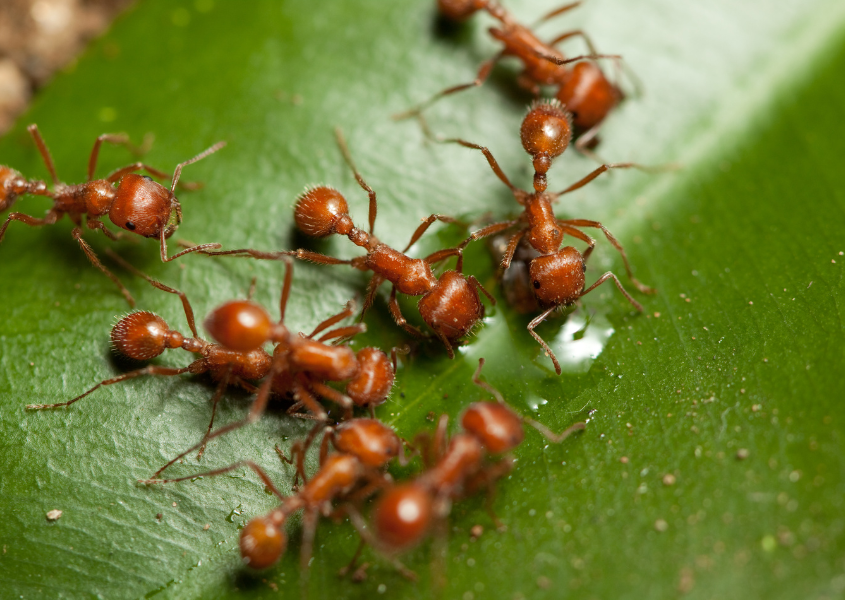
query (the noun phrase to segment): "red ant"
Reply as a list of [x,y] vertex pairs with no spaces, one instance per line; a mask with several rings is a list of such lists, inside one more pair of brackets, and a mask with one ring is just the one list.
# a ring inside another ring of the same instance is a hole
[[[127,288],[100,261],[89,244],[82,237],[82,218],[86,216],[86,224],[89,229],[99,229],[112,240],[118,240],[124,232],[115,233],[108,229],[100,219],[107,215],[114,224],[125,230],[144,237],[160,239],[160,259],[167,263],[187,253],[222,247],[215,243],[195,246],[168,257],[166,241],[182,222],[182,207],[174,193],[183,167],[195,163],[225,146],[225,142],[219,142],[196,156],[176,166],[169,190],[147,176],[137,175],[134,171],[144,170],[157,178],[168,179],[167,174],[141,162],[137,162],[114,171],[104,179],[93,179],[101,143],[129,144],[125,136],[106,134],[97,137],[90,155],[86,183],[69,186],[60,182],[50,153],[36,125],[32,124],[28,129],[52,177],[54,191],[48,192],[43,182],[22,180],[15,172],[6,167],[0,167],[0,174],[6,191],[5,200],[0,203],[0,210],[10,207],[21,193],[49,196],[54,204],[42,219],[17,212],[10,213],[0,228],[0,242],[11,221],[19,221],[31,226],[53,225],[66,213],[75,226],[71,233],[90,261],[116,284],[130,305],[134,307],[135,303]],[[169,223],[175,211],[176,223]]]
[[[462,432],[447,439],[448,416],[442,414],[432,440],[423,455],[428,465],[427,470],[410,482],[397,485],[388,489],[378,501],[373,511],[373,532],[371,533],[362,520],[352,513],[353,523],[368,543],[389,555],[408,549],[422,541],[435,524],[443,523],[450,511],[452,502],[463,497],[484,486],[492,491],[492,484],[512,469],[513,461],[507,454],[521,443],[524,437],[523,422],[533,426],[553,443],[561,442],[574,432],[586,428],[584,421],[574,424],[558,435],[536,421],[517,415],[505,402],[500,392],[479,378],[485,361],[482,357],[471,381],[493,395],[497,402],[476,402],[469,405],[461,417]],[[497,462],[487,462],[486,455],[503,455],[507,456]]]
[[[554,159],[565,151],[571,138],[572,126],[570,116],[556,100],[537,103],[529,110],[521,126],[521,138],[524,149],[532,158],[535,172],[533,182],[534,191],[530,193],[515,187],[509,180],[489,150],[485,147],[459,139],[445,140],[482,151],[495,175],[511,190],[515,199],[523,208],[523,212],[517,219],[491,224],[475,232],[457,248],[462,250],[471,242],[516,227],[520,228],[511,237],[501,263],[502,272],[509,267],[520,242],[525,239],[539,255],[529,261],[529,275],[535,298],[544,311],[529,323],[527,330],[551,357],[557,374],[561,373],[559,362],[551,349],[534,330],[553,311],[561,306],[568,306],[611,278],[625,297],[638,311],[643,312],[642,306],[631,297],[614,274],[608,271],[589,287],[585,289],[586,262],[595,247],[595,241],[578,227],[600,228],[606,238],[621,255],[629,278],[640,292],[650,294],[656,291],[641,283],[633,276],[628,259],[623,247],[601,222],[582,219],[561,220],[555,217],[552,204],[561,196],[581,188],[606,171],[616,168],[644,168],[634,163],[603,164],[585,177],[560,192],[547,192],[547,173]],[[583,254],[571,246],[561,247],[565,233],[587,243],[588,247]]]
[[[422,318],[446,347],[450,358],[454,357],[452,342],[468,334],[484,315],[484,308],[479,299],[478,290],[482,291],[494,305],[495,300],[474,276],[465,276],[462,272],[462,253],[460,249],[447,249],[438,251],[422,259],[409,258],[405,253],[435,221],[454,222],[451,218],[436,214],[429,216],[415,231],[406,247],[400,252],[379,241],[373,234],[377,210],[376,192],[366,183],[356,168],[340,130],[335,130],[337,142],[358,183],[369,194],[369,234],[355,227],[349,214],[346,200],[340,192],[329,186],[319,186],[306,190],[297,200],[295,207],[295,221],[299,229],[310,236],[323,237],[334,234],[347,236],[354,244],[367,250],[367,254],[348,261],[301,249],[295,251],[267,252],[245,249],[205,253],[211,255],[228,255],[237,254],[262,259],[275,259],[281,256],[291,256],[321,264],[346,264],[363,271],[374,271],[362,312],[362,317],[374,301],[378,287],[386,280],[393,284],[388,307],[396,323],[413,335],[422,336],[422,332],[403,317],[396,296],[397,292],[413,296],[421,296],[418,306]],[[458,256],[456,270],[446,270],[439,278],[433,274],[431,266],[452,256]]]
[[[555,96],[572,114],[578,139],[574,145],[578,151],[595,159],[590,150],[598,144],[597,134],[605,118],[624,98],[622,90],[608,79],[593,60],[601,58],[620,59],[618,55],[602,55],[597,53],[590,38],[581,30],[568,31],[547,43],[542,41],[527,27],[518,23],[511,14],[494,0],[438,0],[438,7],[441,14],[450,20],[463,21],[479,10],[484,10],[501,23],[502,28],[491,28],[488,32],[505,46],[499,53],[481,65],[473,82],[446,88],[418,106],[396,116],[400,119],[416,116],[420,117],[423,110],[444,96],[482,85],[498,61],[507,56],[517,57],[523,63],[523,71],[518,78],[518,84],[538,97],[542,86],[556,86]],[[579,35],[586,43],[590,54],[567,59],[555,48],[558,43]],[[543,16],[538,22],[543,22],[579,6],[582,2],[575,2],[561,7]]]
[[[396,352],[394,348],[392,362],[380,349],[364,348],[355,353],[350,347],[325,344],[328,340],[345,338],[367,331],[363,323],[331,329],[314,340],[315,336],[353,314],[355,310],[351,302],[344,310],[320,323],[309,335],[295,334],[284,325],[285,311],[291,285],[293,265],[291,259],[285,259],[286,269],[280,304],[280,320],[275,324],[264,308],[252,301],[231,301],[219,307],[208,316],[204,324],[214,340],[229,350],[244,353],[256,352],[268,341],[276,344],[270,363],[249,413],[245,419],[222,427],[173,459],[155,473],[153,479],[178,460],[203,446],[212,439],[257,421],[265,410],[271,394],[292,396],[296,402],[287,411],[294,416],[313,419],[325,424],[329,415],[315,397],[319,396],[339,404],[344,410],[346,418],[351,418],[353,406],[368,407],[372,413],[374,407],[384,402],[392,389],[396,364]],[[327,385],[326,381],[347,382],[344,394]],[[296,412],[303,406],[309,413]]]
[[[328,415],[314,398],[313,393],[340,403],[349,413],[353,405],[372,408],[386,400],[394,381],[394,365],[380,349],[364,348],[355,353],[347,347],[326,346],[323,342],[341,336],[353,335],[365,329],[362,325],[337,328],[314,340],[315,335],[354,313],[351,306],[324,321],[309,335],[289,335],[294,342],[290,357],[281,342],[271,357],[262,347],[263,341],[245,350],[207,341],[198,336],[193,309],[186,295],[145,275],[118,257],[112,256],[126,268],[147,279],[154,287],[179,296],[193,337],[188,338],[170,327],[163,318],[151,312],[139,311],[131,313],[116,323],[111,332],[111,340],[116,351],[133,360],[149,360],[162,354],[166,349],[180,348],[201,356],[185,368],[175,368],[151,365],[103,381],[70,401],[61,403],[28,405],[28,409],[51,409],[69,406],[102,387],[146,375],[172,376],[187,373],[198,374],[207,373],[220,384],[214,396],[211,420],[202,442],[163,467],[157,474],[190,451],[199,448],[199,459],[209,439],[217,436],[211,434],[218,403],[228,384],[232,383],[252,392],[260,390],[250,382],[261,380],[271,373],[274,361],[285,362],[272,374],[270,391],[278,396],[292,396],[298,400],[287,412],[301,416],[296,411],[304,405],[320,420],[326,421]],[[246,337],[255,331],[246,322],[253,318],[270,320],[263,308],[249,300],[228,302],[210,314],[205,327],[214,333],[227,328],[226,334],[239,336],[238,327]],[[288,298],[292,277],[292,266],[288,260],[282,295],[282,316]],[[345,395],[322,383],[323,379],[348,380]],[[333,360],[352,366],[332,369],[322,363]]]
[[[251,519],[240,532],[240,550],[244,563],[254,569],[265,569],[276,563],[287,548],[287,539],[283,526],[294,513],[303,510],[303,539],[301,549],[301,567],[306,573],[311,559],[317,523],[320,516],[339,515],[338,511],[333,510],[332,503],[339,500],[349,504],[364,499],[391,481],[382,469],[390,460],[398,456],[401,464],[407,464],[404,454],[403,442],[391,429],[375,419],[352,419],[337,426],[326,428],[320,450],[319,469],[312,478],[306,479],[303,467],[304,446],[294,447],[294,453],[297,457],[297,477],[301,476],[304,482],[291,497],[282,495],[261,467],[251,461],[241,461],[226,467],[198,475],[163,480],[155,479],[140,481],[146,484],[179,482],[202,476],[214,476],[245,466],[254,470],[268,488],[283,502],[266,515]],[[328,454],[329,439],[338,451]],[[287,462],[294,462],[281,456]]]

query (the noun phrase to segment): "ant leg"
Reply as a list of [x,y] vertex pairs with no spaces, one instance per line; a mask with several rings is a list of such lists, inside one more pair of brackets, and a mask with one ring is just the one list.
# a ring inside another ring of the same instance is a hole
[[304,510],[303,516],[301,549],[300,560],[300,567],[302,574],[300,581],[304,597],[308,586],[310,567],[310,562],[313,555],[313,547],[319,515],[316,509],[309,509]]
[[381,275],[374,274],[368,284],[367,294],[361,312],[360,321],[362,321],[367,310],[371,307],[374,302],[377,291],[380,286],[385,280]]
[[319,342],[325,342],[334,339],[348,339],[362,333],[366,332],[367,328],[365,323],[359,323],[359,324],[333,329],[316,340]]
[[450,360],[454,359],[454,351],[451,343],[449,339],[440,331],[435,329],[434,332],[438,339],[443,343],[446,348],[448,356]]
[[554,47],[569,38],[578,36],[582,38],[588,49],[591,54],[596,55],[598,54],[596,48],[591,39],[584,31],[579,29],[566,32],[551,40],[547,45],[551,47]]
[[576,228],[566,224],[568,221],[556,220],[557,224],[561,227],[562,231],[588,244],[588,248],[582,253],[582,259],[585,264],[586,262],[594,250],[596,241],[590,236]]
[[432,460],[432,464],[436,463],[445,453],[448,440],[448,415],[443,413],[438,421],[432,441],[430,449],[433,453]]
[[392,119],[398,121],[413,117],[420,116],[423,111],[440,99],[446,96],[471,88],[481,86],[489,76],[496,63],[504,56],[503,50],[481,64],[477,72],[475,79],[471,82],[450,87],[443,90],[437,93],[425,101],[401,113],[393,115]]
[[483,293],[494,306],[496,305],[496,300],[483,286],[474,276],[470,275],[467,279],[475,288]]
[[533,29],[542,23],[562,14],[581,5],[582,1],[577,1],[557,8],[542,16],[529,27]]
[[251,302],[256,292],[257,282],[257,277],[254,276],[251,281],[250,285],[247,292],[247,300]]
[[210,147],[192,158],[177,165],[174,171],[170,191],[173,192],[180,178],[183,167],[194,163],[218,151],[226,145],[226,141],[220,141]]
[[171,483],[195,479],[201,477],[210,477],[226,473],[245,466],[254,470],[268,489],[281,500],[287,499],[277,488],[261,467],[249,460],[244,460],[235,463],[226,467],[184,477],[168,479],[159,479],[153,478],[145,480],[138,480],[138,483],[148,484],[146,485]]
[[[303,382],[298,379],[293,382],[293,395],[295,399],[303,404],[306,409],[313,415],[315,419],[324,423],[328,421],[328,415],[322,406],[311,393]],[[308,382],[315,386],[317,382]]]
[[6,229],[12,221],[19,221],[32,227],[55,224],[62,214],[51,209],[51,210],[47,212],[44,218],[39,218],[30,216],[23,213],[14,212],[9,214],[6,220],[0,228],[0,242],[3,239]]
[[401,311],[396,297],[397,291],[394,285],[392,288],[388,306],[392,316],[397,324],[411,334],[418,337],[427,337],[420,329],[408,323],[401,313]]
[[97,257],[90,245],[82,238],[82,231],[80,227],[75,227],[72,231],[73,238],[77,240],[81,248],[88,258],[90,262],[114,282],[118,287],[131,307],[135,308],[135,303],[134,299],[126,287],[121,283],[119,279],[104,266]]
[[[363,542],[375,548],[379,548],[380,546],[377,539],[372,534],[369,527],[358,509],[347,503],[342,508],[349,518],[353,526],[361,537]],[[411,581],[417,581],[417,576],[415,572],[409,569],[400,561],[394,557],[388,557],[393,565],[402,576]]]
[[54,404],[37,404],[27,405],[26,408],[32,410],[52,409],[69,406],[87,396],[101,387],[117,383],[145,375],[173,376],[191,372],[192,366],[196,363],[191,363],[193,364],[183,368],[171,368],[152,365],[111,378],[102,381],[82,394],[67,402]]
[[118,145],[123,145],[132,148],[129,138],[126,134],[102,134],[96,139],[89,158],[87,178],[88,182],[92,181],[98,159],[101,143],[106,142]]
[[487,391],[489,393],[496,399],[499,404],[505,404],[504,398],[500,392],[489,383],[480,380],[480,374],[485,362],[484,358],[479,358],[479,364],[473,376],[472,381],[475,385]]
[[632,298],[630,294],[626,291],[619,280],[613,273],[608,271],[600,277],[597,281],[584,291],[582,291],[579,297],[582,297],[609,279],[613,279],[617,287],[630,303],[640,312],[644,312],[642,305]]
[[551,359],[554,365],[557,376],[560,375],[562,371],[559,363],[554,353],[548,345],[534,330],[534,328],[544,321],[558,306],[552,306],[535,318],[528,324],[527,329],[534,339],[542,346],[546,353]]
[[463,249],[473,242],[490,236],[514,226],[519,221],[517,220],[495,223],[484,227],[474,232],[465,240],[459,244],[458,248]]
[[502,258],[500,265],[500,274],[510,267],[513,257],[520,242],[528,232],[528,229],[522,229],[511,237]]
[[60,184],[56,171],[53,160],[36,124],[31,124],[26,128],[32,137],[51,175],[54,185]]
[[[106,181],[113,183],[117,182],[127,174],[142,170],[146,171],[158,179],[165,179],[169,178],[169,174],[144,163],[138,162],[125,166],[115,170],[106,177]],[[96,162],[96,157],[92,153],[92,157]],[[89,162],[89,171],[92,166]],[[89,181],[91,180],[89,174]]]
[[578,227],[588,227],[600,229],[605,234],[606,238],[621,255],[625,266],[626,272],[629,278],[639,291],[646,294],[655,294],[657,290],[643,284],[634,277],[630,266],[628,258],[622,246],[612,234],[601,222],[581,219],[573,219],[571,220],[562,220],[557,222],[562,226],[571,225]]
[[[452,256],[458,256],[458,264],[462,267],[462,249],[458,248],[451,248],[437,251],[429,255],[422,260],[429,264],[435,264],[451,257]],[[455,268],[460,272],[462,268]]]
[[586,429],[586,423],[582,422],[575,423],[563,431],[559,434],[557,434],[544,425],[530,418],[523,417],[523,421],[537,430],[547,439],[553,443],[560,443],[568,437],[574,432]]
[[[231,368],[228,368],[223,378],[218,385],[212,400],[213,405],[211,418],[206,432],[203,439],[208,438],[211,432],[220,398],[221,398],[228,385],[231,372]],[[203,444],[200,448],[197,455],[196,460],[200,461],[206,449],[206,444]]]
[[594,53],[579,55],[575,57],[564,59],[535,49],[532,53],[536,56],[542,58],[558,65],[564,65],[584,60],[590,60],[605,59],[618,60],[622,58],[621,55],[597,54]]
[[617,169],[632,168],[651,173],[664,171],[666,168],[656,167],[650,167],[634,163],[611,163],[609,164],[603,164],[592,172],[583,178],[562,191],[552,195],[556,200],[558,196],[566,194],[581,188],[595,179],[600,175],[612,169]]
[[285,268],[285,272],[280,299],[280,318],[279,323],[283,323],[285,318],[286,308],[289,299],[291,284],[292,286],[293,268],[293,261],[288,258],[284,258]]
[[352,418],[352,412],[354,407],[354,403],[348,396],[321,382],[315,381],[311,383],[312,390],[318,395],[337,404],[344,409],[344,416],[347,420]]
[[100,230],[105,236],[114,241],[118,241],[124,237],[122,232],[113,232],[106,227],[100,220],[93,218],[89,218],[86,222],[87,227],[92,230]]
[[526,194],[523,191],[515,187],[509,180],[493,155],[488,148],[459,138],[449,138],[441,140],[444,143],[456,143],[465,147],[478,150],[482,152],[487,160],[489,165],[496,175],[511,191],[514,195],[516,199],[520,204],[524,204],[523,196]]
[[458,220],[450,216],[438,214],[433,214],[422,221],[421,225],[416,229],[406,247],[401,252],[404,254],[412,247],[435,221],[441,221],[447,223],[458,223]]
[[353,160],[344,136],[340,128],[336,127],[334,131],[336,140],[343,157],[348,166],[352,169],[355,178],[362,189],[368,193],[369,199],[369,208],[368,212],[369,228],[369,236],[373,235],[375,221],[377,214],[377,200],[376,193],[365,181],[359,172]]
[[166,235],[165,229],[162,229],[160,235],[160,253],[162,262],[169,262],[189,253],[196,252],[201,252],[207,249],[215,249],[223,247],[218,243],[211,243],[190,247],[168,258],[167,253]]
[[[338,571],[338,577],[344,578],[355,566],[362,552],[366,545],[366,543],[362,538],[355,553],[349,563]],[[368,563],[363,563],[360,568],[355,570],[352,577],[353,581],[361,581],[365,575],[364,571],[368,565]]]
[[132,265],[108,247],[106,254],[125,269],[137,276],[141,277],[146,280],[153,286],[163,291],[179,296],[182,303],[187,322],[192,333],[195,338],[199,338],[195,323],[195,318],[193,309],[187,296],[185,293],[170,287],[152,278]]
[[340,312],[326,319],[315,327],[316,328],[306,337],[311,340],[316,334],[333,325],[353,315],[356,309],[354,301],[349,301],[344,309]]

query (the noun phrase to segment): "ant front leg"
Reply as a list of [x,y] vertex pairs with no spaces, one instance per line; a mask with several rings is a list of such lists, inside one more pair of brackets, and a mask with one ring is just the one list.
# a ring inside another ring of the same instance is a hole
[[[380,544],[370,531],[370,528],[357,508],[347,503],[341,508],[348,516],[350,521],[362,539],[362,542],[374,548],[380,548]],[[415,582],[418,580],[416,573],[408,568],[400,561],[394,557],[388,557],[388,559],[401,575],[410,581]],[[354,566],[354,560],[347,566],[347,570]]]
[[613,280],[619,290],[634,307],[640,312],[644,312],[642,305],[633,298],[624,288],[616,276],[611,272],[609,271],[604,274],[593,284],[588,288],[581,292],[580,297],[582,297],[609,279]]
[[560,375],[562,371],[559,363],[553,351],[543,339],[534,331],[535,327],[544,321],[558,306],[552,306],[535,318],[528,324],[527,329],[534,339],[542,346],[546,353],[551,359],[554,365],[557,376]]
[[43,160],[49,171],[53,180],[54,186],[60,184],[56,171],[53,160],[36,124],[30,124],[27,128],[35,143]]
[[349,301],[342,311],[326,319],[317,325],[315,329],[307,336],[308,339],[312,339],[320,332],[353,315],[356,309],[354,301]]
[[195,479],[201,477],[211,477],[226,473],[245,466],[250,468],[258,474],[265,486],[275,495],[283,501],[287,498],[280,492],[272,481],[262,468],[252,461],[247,460],[240,461],[226,467],[184,477],[168,479],[156,479],[155,477],[145,480],[138,480],[138,482],[149,485],[154,484],[161,484],[172,483]]
[[553,18],[580,6],[583,3],[579,0],[556,8],[542,16],[531,25],[530,29],[534,29],[541,24]]
[[[114,183],[120,180],[127,174],[143,170],[149,173],[154,177],[160,179],[169,179],[171,175],[141,162],[137,162],[118,169],[109,174],[105,179],[110,183]],[[96,157],[92,153],[92,158],[96,161]],[[89,171],[92,166],[89,162]],[[91,176],[89,173],[89,181]]]
[[504,56],[504,52],[499,52],[495,56],[481,64],[477,72],[476,77],[472,82],[461,84],[447,88],[437,93],[425,101],[401,113],[393,115],[392,119],[397,121],[404,120],[411,117],[421,117],[421,113],[427,108],[443,97],[471,88],[481,86],[489,76],[496,63]]
[[464,250],[470,243],[490,236],[505,230],[517,224],[518,220],[515,220],[491,224],[480,229],[474,232],[465,240],[457,247]]
[[117,383],[145,375],[174,376],[189,372],[192,372],[192,368],[196,362],[187,367],[181,368],[171,368],[152,365],[111,378],[102,381],[82,394],[67,402],[54,404],[33,404],[25,406],[28,410],[33,410],[54,409],[69,406],[89,395],[101,387]]
[[[217,408],[220,400],[228,385],[231,373],[231,368],[228,368],[225,373],[223,378],[218,385],[212,400],[212,412],[210,421],[203,439],[207,439],[211,433],[216,414]],[[196,459],[198,462],[204,453],[207,445],[203,443],[198,452]]]
[[99,219],[89,218],[86,222],[87,227],[92,230],[100,230],[105,236],[114,241],[118,241],[124,238],[123,232],[113,232],[104,225]]
[[89,158],[87,178],[88,183],[92,181],[96,167],[100,148],[103,142],[106,142],[117,145],[124,145],[132,152],[139,150],[131,144],[129,138],[126,134],[102,134],[96,139]]
[[[311,386],[316,394],[339,405],[344,410],[344,419],[347,420],[351,419],[353,415],[354,402],[348,396],[321,382],[316,381],[312,381]],[[327,421],[327,415],[322,419]]]
[[[640,292],[647,294],[656,294],[655,289],[645,285],[633,276],[632,270],[627,256],[622,246],[607,228],[601,222],[581,219],[573,219],[571,220],[559,220],[558,223],[569,231],[572,229],[566,226],[599,228],[603,232],[606,238],[622,257],[627,275]],[[592,238],[587,237],[592,241]]]
[[34,227],[55,224],[62,214],[52,209],[46,213],[45,218],[39,218],[30,216],[23,213],[14,212],[9,214],[2,226],[0,226],[0,240],[1,242],[9,225],[13,221],[19,221],[27,225]]
[[[295,400],[301,403],[310,413],[310,415],[305,415],[301,413],[290,413],[303,418],[311,418],[322,423],[328,422],[328,414],[322,406],[311,393],[308,389],[309,383],[312,387],[316,386],[317,382],[308,381],[302,373],[300,375],[293,383],[293,396]],[[351,399],[348,400],[351,404]]]
[[490,150],[486,147],[458,138],[450,138],[441,140],[444,143],[455,143],[471,149],[475,149],[481,151],[487,160],[489,165],[498,178],[510,189],[519,204],[524,204],[524,199],[525,193],[521,190],[513,185],[503,171]]
[[91,263],[114,282],[118,287],[131,307],[135,307],[135,301],[131,294],[118,278],[105,267],[100,261],[90,246],[82,237],[82,231],[80,227],[75,227],[72,231],[73,238],[77,241]]
[[390,311],[397,325],[405,329],[409,333],[417,337],[427,337],[420,329],[408,323],[407,321],[403,316],[397,300],[397,291],[395,285],[392,288],[388,305]]
[[363,321],[365,315],[368,309],[373,305],[377,291],[380,286],[385,280],[381,275],[374,274],[368,284],[367,294],[364,301],[359,321]]

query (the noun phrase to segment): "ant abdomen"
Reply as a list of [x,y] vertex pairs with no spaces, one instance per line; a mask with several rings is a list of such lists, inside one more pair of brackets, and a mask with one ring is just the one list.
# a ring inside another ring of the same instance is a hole
[[402,443],[394,432],[380,421],[376,419],[359,418],[341,423],[335,428],[332,440],[335,447],[339,452],[355,456],[361,463],[368,467],[378,468],[383,466],[399,454]]
[[267,312],[259,305],[253,302],[244,300],[229,301],[209,314],[204,323],[206,329],[215,341],[230,349],[241,352],[248,352],[260,348],[268,339],[273,328],[273,324]]
[[524,433],[521,418],[505,405],[491,402],[477,402],[470,405],[464,413],[461,422],[463,429],[479,439],[488,452],[495,454],[509,451],[517,447],[524,440]]
[[122,178],[116,191],[113,196],[114,200],[108,212],[109,219],[119,227],[145,237],[159,237],[162,230],[166,225],[172,211],[173,194],[166,188],[150,178],[133,173],[129,173]]
[[464,275],[455,271],[446,271],[440,278],[436,287],[421,298],[418,305],[419,311],[423,319],[435,332],[449,340],[455,340],[466,335],[477,322],[482,318],[484,311],[477,290]]
[[353,227],[351,219],[348,214],[348,204],[340,192],[328,186],[319,186],[306,190],[298,199],[295,206],[295,221],[298,228],[306,234],[315,237],[324,237],[334,233],[347,234]]
[[248,566],[254,569],[262,569],[272,566],[286,549],[287,539],[285,532],[279,527],[267,516],[255,517],[247,523],[240,535],[240,549],[243,562]]
[[617,86],[611,83],[597,65],[592,62],[585,61],[575,65],[567,75],[556,96],[559,101],[563,103],[573,116],[574,125],[581,131],[589,130],[602,122],[611,111],[623,99],[623,95]]
[[574,247],[568,246],[555,253],[534,258],[529,267],[529,273],[536,298],[542,306],[569,305],[579,298],[584,289],[585,281],[585,266],[582,254]]
[[19,196],[25,193],[30,193],[40,195],[48,195],[45,182],[39,181],[27,181],[18,171],[6,166],[0,165],[0,211],[8,209],[15,203]]
[[439,12],[445,17],[453,21],[463,21],[467,19],[482,8],[483,3],[476,0],[438,0],[437,3]]
[[377,537],[387,550],[398,551],[409,548],[420,542],[427,532],[433,517],[433,500],[428,490],[414,482],[397,486],[389,490],[383,495],[375,509],[373,521]]
[[184,338],[179,332],[170,330],[164,319],[153,313],[145,311],[137,311],[129,314],[113,326],[111,333],[111,340],[115,349],[125,356],[140,361],[152,359],[163,353],[165,349],[181,347]]
[[374,406],[384,402],[392,389],[395,377],[392,365],[386,354],[377,348],[368,347],[360,350],[356,355],[359,368],[355,376],[346,384],[346,393],[357,406]]

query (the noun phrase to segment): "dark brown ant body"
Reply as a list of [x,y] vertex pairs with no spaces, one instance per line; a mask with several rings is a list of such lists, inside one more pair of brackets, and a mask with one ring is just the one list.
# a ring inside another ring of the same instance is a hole
[[[529,276],[534,295],[543,312],[528,324],[528,330],[552,359],[557,374],[561,373],[560,365],[551,349],[534,330],[557,307],[570,305],[605,281],[612,279],[620,291],[637,310],[642,311],[642,306],[629,295],[612,272],[606,273],[585,290],[586,261],[595,247],[595,240],[578,228],[585,227],[599,228],[622,257],[628,276],[641,293],[654,293],[653,289],[641,283],[633,276],[625,250],[601,222],[582,219],[563,220],[555,217],[553,203],[561,196],[581,188],[604,172],[614,168],[643,168],[633,163],[604,164],[577,182],[558,193],[547,192],[547,173],[554,159],[565,151],[571,138],[572,127],[569,115],[556,101],[536,103],[527,114],[521,126],[521,138],[524,149],[532,156],[534,169],[534,191],[530,193],[515,187],[509,180],[487,148],[459,139],[448,140],[482,152],[496,175],[511,191],[523,210],[519,218],[489,225],[474,233],[458,247],[462,249],[471,242],[516,227],[517,231],[511,236],[501,262],[503,272],[509,267],[520,242],[524,239],[538,255],[528,262]],[[583,254],[571,246],[561,247],[565,234],[587,243],[588,247]]]
[[[513,460],[508,454],[522,442],[524,437],[523,422],[533,426],[553,443],[559,443],[576,431],[585,429],[585,422],[576,423],[558,435],[534,420],[520,417],[506,404],[498,390],[478,379],[485,360],[481,358],[472,382],[488,391],[496,398],[496,402],[477,402],[470,404],[461,417],[462,431],[448,440],[447,434],[448,416],[441,416],[435,433],[424,456],[429,464],[429,468],[412,481],[389,488],[378,501],[373,512],[373,534],[363,534],[366,540],[377,548],[391,555],[414,546],[423,540],[436,524],[443,521],[449,514],[452,502],[462,498],[482,487],[492,490],[492,484],[512,469]],[[497,462],[488,461],[489,455],[505,455]],[[353,521],[360,531],[368,531],[361,521]]]
[[[480,289],[493,304],[494,299],[473,276],[465,276],[462,272],[462,252],[458,249],[447,249],[436,252],[422,259],[409,258],[405,253],[425,232],[437,220],[452,222],[451,218],[440,215],[431,215],[416,230],[404,250],[399,251],[379,241],[373,234],[377,210],[376,193],[363,179],[354,164],[341,134],[337,131],[337,140],[346,161],[352,169],[358,183],[369,194],[369,233],[357,228],[351,220],[346,200],[340,192],[329,186],[319,186],[306,190],[297,200],[295,207],[295,221],[299,229],[309,236],[324,237],[334,234],[346,236],[356,245],[368,251],[366,255],[350,260],[343,260],[306,250],[267,252],[245,249],[206,253],[212,255],[240,255],[263,259],[275,259],[281,256],[291,256],[321,264],[348,264],[360,270],[374,272],[363,307],[362,316],[374,301],[378,287],[387,280],[392,284],[389,306],[392,315],[397,324],[413,335],[422,336],[421,332],[403,317],[396,297],[397,293],[421,297],[418,306],[422,318],[446,347],[450,358],[454,358],[453,343],[470,332],[485,314],[478,293]],[[432,265],[453,256],[458,256],[457,270],[448,270],[438,277],[432,272]]]
[[[69,186],[60,182],[50,153],[38,130],[34,124],[27,128],[35,142],[53,180],[53,191],[49,193],[42,181],[27,182],[7,167],[0,167],[0,178],[6,199],[0,200],[0,210],[10,207],[21,193],[49,196],[53,201],[53,205],[42,219],[17,212],[10,213],[0,228],[0,242],[11,221],[19,221],[31,226],[53,225],[66,213],[75,226],[72,234],[90,261],[116,284],[132,307],[135,303],[129,291],[100,261],[89,244],[82,239],[82,221],[84,216],[88,229],[100,229],[109,239],[118,240],[122,233],[114,234],[100,219],[106,216],[120,228],[144,237],[160,239],[161,261],[168,262],[190,252],[219,248],[221,244],[204,244],[189,248],[168,257],[166,242],[182,221],[181,205],[174,194],[183,167],[195,163],[223,147],[226,142],[219,142],[191,159],[179,164],[174,171],[169,190],[147,176],[137,175],[134,171],[144,170],[158,178],[167,179],[167,174],[140,162],[117,169],[104,179],[93,179],[101,144],[105,142],[123,144],[129,144],[124,136],[106,134],[98,137],[89,157],[87,182]],[[175,223],[170,222],[175,212]]]
[[[391,429],[375,419],[354,419],[326,429],[320,449],[319,470],[308,480],[302,471],[304,448],[294,451],[298,454],[297,471],[304,481],[293,496],[284,497],[261,468],[251,461],[243,461],[204,474],[165,480],[153,479],[141,482],[148,484],[178,482],[201,476],[219,475],[244,466],[251,467],[282,503],[266,515],[251,519],[242,530],[240,536],[240,550],[244,563],[254,569],[268,568],[277,562],[286,549],[287,541],[284,526],[288,519],[298,511],[303,510],[303,538],[301,550],[301,563],[303,571],[307,571],[311,557],[318,518],[337,514],[332,502],[352,503],[362,500],[391,481],[382,469],[391,460],[397,456],[404,465],[403,442]],[[337,451],[328,454],[329,439]],[[350,505],[347,510],[355,511]]]
[[[482,85],[498,61],[507,56],[515,57],[522,62],[523,70],[517,80],[519,85],[536,96],[540,96],[541,86],[554,86],[555,96],[572,114],[577,138],[575,146],[578,151],[591,156],[590,150],[598,143],[597,134],[605,118],[624,98],[622,90],[608,79],[593,60],[600,58],[620,59],[615,55],[601,55],[597,53],[589,37],[581,30],[568,31],[547,43],[540,40],[531,29],[517,22],[509,12],[494,0],[438,0],[439,11],[446,18],[455,21],[463,21],[482,9],[500,22],[502,28],[490,28],[489,34],[505,46],[498,54],[481,65],[473,82],[450,87],[438,93],[422,104],[395,117],[400,119],[420,115],[425,108],[444,96]],[[590,54],[567,59],[556,47],[561,41],[578,36],[585,40]],[[561,7],[543,16],[541,22],[579,6],[579,1]]]

